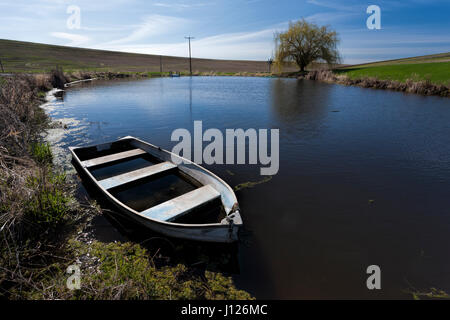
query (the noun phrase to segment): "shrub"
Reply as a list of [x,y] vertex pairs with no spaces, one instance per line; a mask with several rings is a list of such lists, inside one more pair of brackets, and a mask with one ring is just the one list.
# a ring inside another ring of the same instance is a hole
[[38,106],[40,103],[38,93],[38,82],[33,76],[18,75],[2,79],[3,83],[0,87],[0,146],[6,147],[10,156],[24,156],[28,150],[29,143],[37,138],[38,134],[47,124],[48,119],[43,109]]
[[51,164],[53,159],[53,157],[50,144],[48,143],[33,143],[31,146],[31,152],[33,157],[38,164]]
[[55,88],[64,89],[64,85],[68,82],[67,79],[64,74],[62,68],[58,67],[56,69],[51,71],[50,77],[50,81],[51,85]]
[[58,174],[54,173],[47,168],[40,168],[38,174],[28,178],[27,184],[33,192],[31,198],[26,202],[25,209],[25,216],[30,222],[52,228],[56,227],[63,222],[69,209],[67,204],[70,200],[63,190],[66,178],[66,174]]
[[35,75],[35,79],[37,88],[42,92],[48,91],[48,90],[52,89],[50,81],[50,76],[47,74],[37,74],[39,75]]

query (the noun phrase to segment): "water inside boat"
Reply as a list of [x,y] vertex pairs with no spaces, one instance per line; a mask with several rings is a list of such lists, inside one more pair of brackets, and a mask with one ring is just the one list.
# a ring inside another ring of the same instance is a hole
[[[97,181],[108,190],[111,195],[127,206],[139,212],[144,212],[149,209],[203,187],[202,184],[177,169],[175,165],[163,161],[131,145],[130,140],[120,140],[113,143],[97,146],[75,149],[78,158]],[[220,222],[226,215],[219,197],[215,197],[185,214],[176,217],[170,222],[181,223],[190,223],[194,224],[215,223]],[[149,175],[148,171],[167,164],[170,168],[164,168]]]

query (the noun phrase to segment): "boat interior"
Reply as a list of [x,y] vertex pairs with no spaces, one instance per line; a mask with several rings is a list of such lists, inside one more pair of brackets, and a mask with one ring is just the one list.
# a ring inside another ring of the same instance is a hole
[[125,205],[152,219],[167,222],[189,224],[198,224],[219,223],[226,215],[221,200],[220,193],[209,185],[205,186],[183,172],[173,163],[161,160],[139,148],[134,147],[129,139],[125,139],[110,143],[91,147],[77,148],[73,150],[80,161],[81,166],[85,168],[109,194]]

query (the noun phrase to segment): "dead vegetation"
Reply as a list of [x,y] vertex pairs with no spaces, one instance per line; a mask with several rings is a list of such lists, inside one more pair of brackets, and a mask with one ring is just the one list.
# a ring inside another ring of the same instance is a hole
[[[48,123],[46,115],[39,107],[42,90],[49,90],[51,86],[46,76],[33,77],[21,75],[5,79],[0,87],[0,109],[3,116],[0,125],[0,267],[0,296],[14,297],[14,292],[30,289],[41,290],[35,280],[42,271],[54,262],[64,243],[60,241],[65,233],[59,231],[68,226],[67,219],[69,197],[62,176],[53,172],[50,166],[51,159],[46,148],[38,144],[39,134]],[[51,228],[59,232],[50,232]]]
[[40,103],[39,92],[50,88],[50,84],[42,76],[38,78],[37,78],[22,75],[4,79],[0,87],[0,112],[2,116],[0,120],[0,144],[4,149],[2,153],[4,154],[6,149],[9,156],[24,156],[27,152],[27,146],[36,137],[36,133],[40,131],[46,124],[46,118],[45,113],[36,106]]
[[268,182],[269,181],[272,179],[272,176],[268,176],[258,181],[250,181],[242,183],[239,184],[234,187],[234,191],[238,191],[247,188],[252,188],[257,185]]
[[68,82],[68,80],[65,75],[62,69],[62,68],[57,66],[56,69],[52,70],[50,73],[49,81],[53,88],[64,89],[64,85]]

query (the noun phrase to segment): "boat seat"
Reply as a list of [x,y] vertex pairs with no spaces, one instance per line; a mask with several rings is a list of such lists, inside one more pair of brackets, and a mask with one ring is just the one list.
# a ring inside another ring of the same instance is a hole
[[166,221],[171,221],[189,212],[196,208],[220,197],[220,193],[210,185],[206,185],[175,198],[167,201],[141,212],[142,215],[155,220]]
[[147,153],[144,150],[140,149],[134,149],[127,151],[113,154],[88,160],[84,161],[81,162],[81,165],[86,168],[94,166],[102,165],[108,163],[118,161],[137,156]]
[[177,167],[176,165],[170,162],[163,162],[153,165],[149,166],[112,177],[98,181],[101,186],[106,189],[110,189],[122,185],[154,175],[173,169]]

